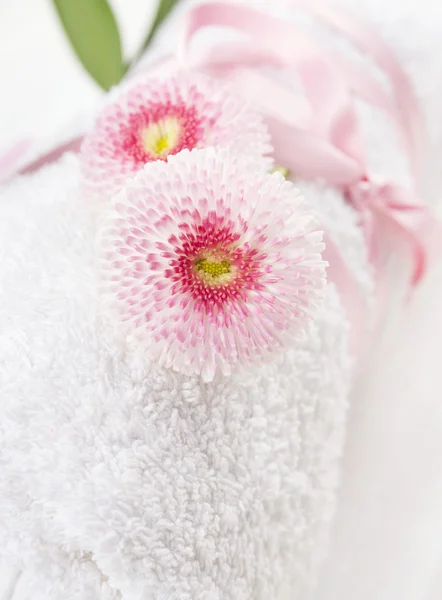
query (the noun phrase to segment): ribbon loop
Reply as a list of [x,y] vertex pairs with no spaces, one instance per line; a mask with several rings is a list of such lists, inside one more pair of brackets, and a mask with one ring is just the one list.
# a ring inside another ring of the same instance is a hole
[[347,188],[346,195],[351,204],[360,212],[366,235],[367,242],[372,258],[379,254],[379,245],[380,241],[376,221],[380,218],[387,222],[389,229],[393,234],[401,236],[412,251],[413,266],[411,280],[413,286],[418,284],[423,277],[427,268],[428,260],[427,256],[435,246],[437,241],[434,235],[436,233],[434,217],[428,207],[417,202],[406,189],[388,182],[376,182],[365,178]]

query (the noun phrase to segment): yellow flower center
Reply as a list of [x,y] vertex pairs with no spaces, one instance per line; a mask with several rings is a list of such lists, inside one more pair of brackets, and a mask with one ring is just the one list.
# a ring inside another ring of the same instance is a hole
[[203,275],[203,278],[207,280],[216,280],[225,279],[223,276],[231,273],[231,266],[229,262],[225,260],[219,261],[210,260],[203,258],[196,261],[195,266],[200,275]]
[[291,174],[289,169],[287,167],[278,165],[274,167],[270,172],[271,173],[279,172],[284,178],[288,178]]
[[150,124],[142,130],[141,137],[143,148],[146,152],[157,158],[163,158],[169,154],[177,145],[179,140],[181,129],[179,121],[176,117],[166,117],[154,123]]

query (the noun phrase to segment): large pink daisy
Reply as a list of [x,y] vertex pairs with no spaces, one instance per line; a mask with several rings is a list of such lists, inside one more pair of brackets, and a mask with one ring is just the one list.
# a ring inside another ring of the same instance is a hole
[[232,148],[235,152],[262,159],[264,169],[271,165],[270,159],[263,160],[263,156],[271,153],[268,133],[260,115],[248,107],[244,101],[232,93],[225,85],[202,74],[186,72],[173,75],[166,79],[149,78],[133,85],[115,97],[99,116],[94,129],[86,137],[82,147],[81,160],[83,175],[89,187],[102,195],[109,196],[122,187],[127,179],[132,176],[148,162],[162,160],[185,149],[219,146]]
[[126,321],[128,331],[136,335],[150,355],[158,357],[162,364],[188,374],[200,374],[209,381],[218,373],[229,374],[233,367],[247,364],[296,341],[296,336],[305,329],[321,298],[325,282],[325,264],[322,260],[322,233],[316,230],[317,223],[307,203],[278,172],[273,175],[247,171],[248,164],[225,149],[211,149],[181,153],[145,166],[114,199],[101,237],[106,297],[115,310],[112,322]]

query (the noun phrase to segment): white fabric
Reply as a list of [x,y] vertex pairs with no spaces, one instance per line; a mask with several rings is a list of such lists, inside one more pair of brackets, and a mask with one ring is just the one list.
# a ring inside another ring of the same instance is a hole
[[[409,306],[399,314],[391,313],[390,326],[379,341],[352,397],[344,464],[343,484],[338,501],[338,513],[335,521],[333,541],[315,600],[433,600],[442,597],[442,580],[439,574],[442,564],[442,423],[440,360],[442,349],[442,321],[440,309],[442,297],[442,269],[439,263]],[[345,4],[370,20],[396,51],[413,80],[424,110],[431,142],[423,189],[425,201],[440,209],[442,130],[440,99],[442,95],[442,71],[440,31],[442,24],[442,4],[436,0],[415,1],[345,0]],[[382,138],[372,145],[372,158],[378,168],[387,164],[380,149]],[[372,131],[373,143],[378,134]]]
[[[98,282],[95,267],[95,234],[101,210],[81,197],[76,158],[68,155],[58,164],[14,181],[0,196],[0,252],[2,256],[2,301],[0,311],[0,348],[2,415],[0,428],[3,450],[0,486],[2,558],[33,567],[31,596],[57,600],[67,593],[79,598],[95,593],[104,578],[102,593],[112,598],[110,587],[119,590],[125,600],[159,598],[239,600],[249,598],[302,598],[311,586],[324,550],[334,504],[350,377],[346,322],[332,285],[323,310],[304,341],[273,362],[209,384],[156,367],[133,343],[120,345],[110,323],[103,320],[97,299]],[[353,236],[361,235],[353,225]]]

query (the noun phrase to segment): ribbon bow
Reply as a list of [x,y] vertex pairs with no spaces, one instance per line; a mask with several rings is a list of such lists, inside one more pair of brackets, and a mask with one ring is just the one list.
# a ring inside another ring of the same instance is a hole
[[412,251],[413,261],[413,268],[411,280],[412,285],[418,284],[426,272],[428,257],[429,238],[433,237],[435,221],[428,207],[417,203],[409,191],[402,187],[388,182],[378,182],[365,178],[347,187],[346,196],[349,202],[359,211],[373,263],[377,267],[380,259],[379,242],[379,231],[385,231],[384,223],[392,233],[401,236]]

